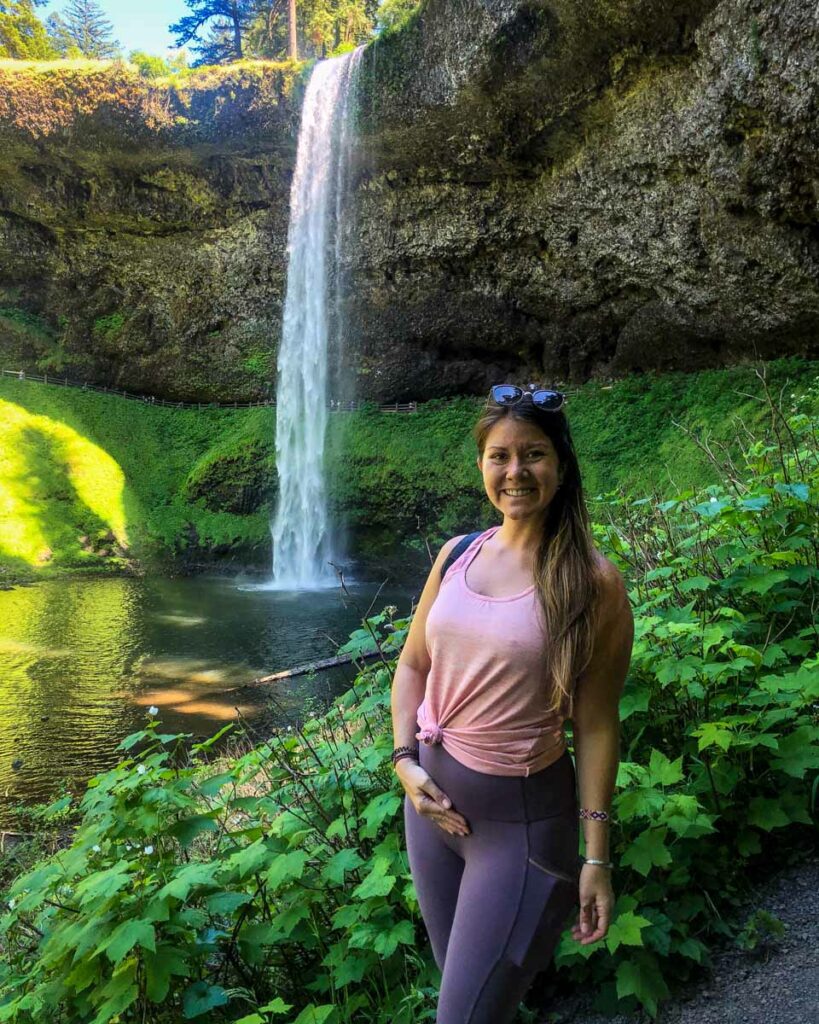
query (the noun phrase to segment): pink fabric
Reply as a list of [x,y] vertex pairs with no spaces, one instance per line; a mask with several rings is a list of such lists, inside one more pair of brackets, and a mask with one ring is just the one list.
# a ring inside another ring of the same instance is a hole
[[565,750],[564,716],[545,713],[550,689],[544,668],[545,629],[534,584],[519,594],[504,598],[487,597],[470,590],[466,582],[467,570],[483,543],[500,528],[495,526],[481,534],[448,570],[426,620],[426,642],[431,661],[424,699],[417,712],[418,739],[427,743],[442,743],[444,749],[465,766],[487,774],[528,776],[557,760]]

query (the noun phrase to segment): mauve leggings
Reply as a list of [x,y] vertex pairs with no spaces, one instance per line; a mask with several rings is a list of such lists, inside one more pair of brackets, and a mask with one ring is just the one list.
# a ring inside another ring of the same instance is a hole
[[546,768],[528,777],[497,776],[475,771],[461,764],[439,744],[420,744],[419,761],[466,819],[471,831],[468,836],[453,836],[417,812],[405,795],[404,814],[409,864],[434,957],[442,975],[436,1024],[509,1024],[536,974],[548,965],[571,910],[578,908],[579,826],[574,764],[568,751]]

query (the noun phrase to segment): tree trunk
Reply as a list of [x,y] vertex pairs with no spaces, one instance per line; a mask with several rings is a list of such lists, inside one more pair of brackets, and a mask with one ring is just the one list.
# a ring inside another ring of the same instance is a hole
[[243,56],[241,16],[238,4],[233,3],[232,8],[233,31],[234,37],[234,48],[236,59],[241,60]]
[[288,57],[293,60],[297,60],[298,56],[297,43],[296,0],[289,0],[288,7],[288,24],[289,34]]

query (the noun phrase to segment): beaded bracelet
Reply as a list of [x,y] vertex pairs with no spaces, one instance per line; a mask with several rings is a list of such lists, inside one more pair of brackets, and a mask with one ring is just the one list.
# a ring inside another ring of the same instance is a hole
[[391,755],[393,766],[402,758],[407,757],[412,757],[418,760],[419,752],[419,747],[402,746],[394,749]]
[[591,820],[609,821],[609,815],[607,811],[591,810],[581,807],[579,814],[579,819]]

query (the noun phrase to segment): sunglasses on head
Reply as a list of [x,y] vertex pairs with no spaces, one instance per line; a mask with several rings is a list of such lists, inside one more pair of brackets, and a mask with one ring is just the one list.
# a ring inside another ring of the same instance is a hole
[[490,390],[490,399],[496,404],[502,406],[516,405],[527,395],[531,398],[532,403],[542,409],[553,412],[561,409],[565,402],[565,394],[559,391],[544,389],[536,389],[529,391],[525,391],[518,386],[509,384],[500,384],[493,386]]

